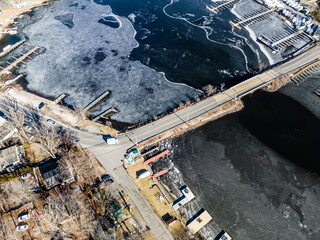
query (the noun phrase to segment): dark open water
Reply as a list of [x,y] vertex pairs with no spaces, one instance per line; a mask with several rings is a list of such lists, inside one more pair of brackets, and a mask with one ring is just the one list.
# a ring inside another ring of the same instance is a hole
[[174,194],[178,197],[177,187],[187,184],[196,196],[196,201],[191,202],[183,211],[189,217],[202,207],[209,211],[214,220],[203,230],[203,234],[210,240],[222,229],[226,229],[235,239],[259,239],[316,240],[320,239],[320,161],[319,137],[320,133],[320,120],[312,113],[294,100],[280,93],[259,92],[244,99],[245,109],[239,112],[209,123],[204,126],[166,143],[173,152],[172,156],[163,161],[156,163],[154,167],[158,169],[169,168],[169,174],[162,179],[172,190]]

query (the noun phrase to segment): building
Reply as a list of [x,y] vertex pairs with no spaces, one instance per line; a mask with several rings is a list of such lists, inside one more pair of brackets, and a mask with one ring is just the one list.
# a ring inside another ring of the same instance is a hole
[[39,170],[43,179],[44,184],[47,189],[50,189],[58,185],[66,183],[69,184],[75,181],[75,180],[70,168],[67,166],[59,166],[59,164],[54,160],[46,162],[41,166],[40,165]]
[[200,211],[195,214],[192,218],[188,220],[186,226],[187,224],[188,229],[194,234],[197,232],[208,223],[212,220],[212,218],[206,210],[202,209]]
[[15,169],[15,167],[21,164],[20,157],[21,146],[17,146],[16,145],[0,150],[0,172],[6,171],[9,172],[13,172]]
[[182,191],[183,196],[182,196],[175,201],[174,202],[172,208],[175,210],[179,209],[180,207],[184,205],[196,197],[194,195],[191,191],[187,186],[184,186],[180,188],[181,193]]

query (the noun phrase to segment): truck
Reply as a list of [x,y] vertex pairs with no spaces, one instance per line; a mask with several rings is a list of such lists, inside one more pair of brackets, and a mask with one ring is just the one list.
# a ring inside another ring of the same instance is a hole
[[118,144],[119,142],[119,140],[117,138],[109,136],[110,135],[104,135],[103,138],[107,144]]

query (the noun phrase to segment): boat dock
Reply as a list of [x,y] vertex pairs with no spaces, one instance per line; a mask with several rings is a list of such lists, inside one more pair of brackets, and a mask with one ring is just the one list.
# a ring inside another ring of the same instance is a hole
[[272,43],[273,41],[273,46],[278,46],[282,48],[286,47],[293,44],[295,42],[299,40],[312,41],[308,35],[304,32],[302,31],[298,31],[290,30],[271,39]]
[[60,94],[53,102],[54,104],[58,104],[68,95],[64,93]]
[[214,13],[218,13],[219,11],[224,9],[233,7],[236,3],[240,2],[242,0],[230,0],[228,1],[221,1],[213,2],[211,6],[206,6],[206,8],[210,11]]
[[82,114],[84,114],[89,110],[95,106],[102,100],[107,97],[110,93],[111,92],[107,90],[104,92],[98,97],[90,103],[83,109]]
[[8,62],[7,62],[8,64],[9,65],[4,68],[0,67],[1,71],[0,70],[0,75],[7,74],[9,73],[12,68],[18,68],[18,65],[25,62],[23,61],[28,58],[28,59],[32,59],[29,57],[36,52],[36,51],[40,49],[40,48],[36,46],[18,58],[13,58],[15,59],[12,63]]
[[270,13],[271,14],[277,9],[273,9],[263,8],[244,15],[243,17],[234,19],[233,21],[230,21],[231,24],[240,29],[245,26],[247,26],[263,20],[269,17]]
[[111,114],[119,113],[117,112],[119,111],[112,107],[109,108],[99,114],[95,117],[94,117],[92,121],[95,122],[101,118],[103,118]]
[[308,78],[315,74],[320,72],[320,59],[312,64],[304,68],[297,72],[292,76],[291,75],[291,80],[294,84],[298,85],[302,82],[306,80]]
[[165,150],[158,154],[150,158],[143,162],[144,165],[148,164],[162,157],[163,156],[164,156],[170,152],[167,148],[166,150]]
[[4,51],[0,53],[0,58],[5,56],[16,49],[20,46],[26,42],[26,40],[24,39],[18,42],[13,45],[10,46],[10,45],[4,48],[3,50]]

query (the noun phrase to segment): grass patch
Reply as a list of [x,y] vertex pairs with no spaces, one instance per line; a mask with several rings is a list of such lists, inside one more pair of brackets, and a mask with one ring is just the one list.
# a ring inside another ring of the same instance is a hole
[[16,178],[20,177],[24,174],[32,171],[32,167],[28,166],[26,166],[22,168],[15,171],[16,172],[7,173],[0,175],[0,183],[4,183],[12,180]]

